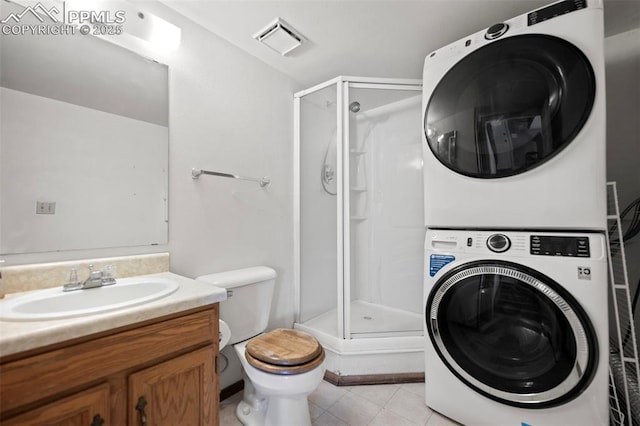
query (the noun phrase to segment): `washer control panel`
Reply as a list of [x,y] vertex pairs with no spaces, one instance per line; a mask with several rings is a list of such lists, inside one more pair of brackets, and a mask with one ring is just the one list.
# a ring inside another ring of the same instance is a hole
[[584,236],[574,237],[539,235],[530,235],[530,253],[533,255],[559,256],[574,257],[590,257],[589,237]]
[[580,259],[591,259],[600,260],[606,257],[606,243],[604,235],[596,233],[582,233],[531,231],[495,230],[462,230],[428,229],[425,238],[425,249],[442,256],[449,260],[469,256],[479,256],[495,259],[537,258],[541,260],[540,256],[555,257],[559,260],[574,258],[576,261]]
[[534,25],[556,17],[582,9],[587,8],[586,0],[566,0],[551,4],[548,6],[529,13],[527,16],[528,26]]
[[511,246],[511,241],[506,235],[502,234],[493,234],[489,236],[486,243],[488,248],[492,251],[497,253],[501,253],[507,251]]

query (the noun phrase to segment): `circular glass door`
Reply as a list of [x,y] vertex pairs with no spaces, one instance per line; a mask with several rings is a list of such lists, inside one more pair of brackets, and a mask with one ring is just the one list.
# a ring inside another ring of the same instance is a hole
[[436,352],[452,373],[469,386],[485,396],[508,405],[530,408],[542,408],[557,405],[578,395],[592,380],[598,355],[595,333],[584,312],[572,296],[551,279],[526,267],[508,262],[492,261],[477,261],[455,268],[443,276],[432,289],[426,308],[427,329]]
[[523,35],[502,39],[487,45],[466,56],[448,71],[435,88],[427,105],[424,120],[424,129],[429,147],[437,159],[448,168],[463,175],[478,178],[499,178],[519,174],[538,166],[551,158],[567,146],[580,131],[590,114],[595,96],[595,77],[589,61],[578,48],[563,39],[542,35]]

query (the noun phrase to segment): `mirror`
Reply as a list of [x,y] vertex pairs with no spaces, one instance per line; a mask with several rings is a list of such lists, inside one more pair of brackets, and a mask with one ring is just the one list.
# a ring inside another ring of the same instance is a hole
[[[71,35],[3,34],[0,40],[0,254],[7,254],[165,244],[168,240],[168,67],[101,39],[78,33]],[[2,18],[24,10],[21,6],[0,1]]]

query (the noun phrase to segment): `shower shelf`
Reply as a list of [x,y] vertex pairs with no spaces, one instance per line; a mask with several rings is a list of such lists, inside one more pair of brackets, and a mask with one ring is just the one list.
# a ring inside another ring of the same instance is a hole
[[350,190],[354,192],[366,192],[367,190],[367,188],[365,187],[351,187]]
[[367,217],[363,216],[351,216],[350,219],[356,221],[362,221],[367,220]]
[[363,155],[367,153],[367,151],[350,150],[350,154],[357,155]]

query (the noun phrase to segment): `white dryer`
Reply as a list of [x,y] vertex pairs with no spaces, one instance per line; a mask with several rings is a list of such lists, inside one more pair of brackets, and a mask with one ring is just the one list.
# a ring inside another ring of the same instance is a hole
[[425,59],[423,79],[424,168],[425,190],[425,225],[432,228],[604,230],[606,226],[605,123],[605,95],[602,0],[568,0],[558,2],[493,26],[433,52]]
[[536,425],[608,425],[608,346],[607,267],[604,235],[596,233],[504,232],[452,230],[428,230],[426,238],[425,310],[426,404],[433,409],[465,425]]

